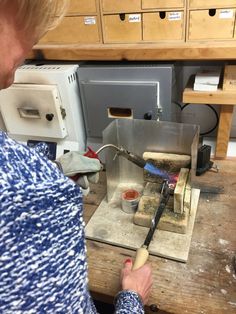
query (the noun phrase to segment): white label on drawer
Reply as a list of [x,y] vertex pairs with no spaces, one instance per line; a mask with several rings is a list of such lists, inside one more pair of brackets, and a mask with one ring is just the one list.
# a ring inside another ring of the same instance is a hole
[[224,19],[234,18],[233,17],[233,12],[235,11],[228,9],[224,9],[226,10],[220,10],[219,17],[219,18]]
[[132,23],[140,23],[141,21],[141,14],[130,14],[129,17],[129,22]]
[[84,24],[87,25],[92,25],[96,24],[96,17],[84,17]]
[[168,20],[181,20],[182,16],[182,12],[170,12],[168,15]]

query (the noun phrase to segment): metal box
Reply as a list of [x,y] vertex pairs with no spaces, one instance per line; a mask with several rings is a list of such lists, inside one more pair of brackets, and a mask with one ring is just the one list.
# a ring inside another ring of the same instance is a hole
[[85,121],[88,144],[95,145],[102,142],[102,131],[115,119],[142,119],[153,120],[174,121],[178,121],[178,107],[171,101],[175,96],[174,88],[175,82],[175,67],[170,64],[141,63],[137,64],[133,63],[106,63],[102,64],[92,63],[85,63],[79,65],[78,72],[78,76]]
[[16,72],[14,84],[6,90],[2,90],[0,94],[0,108],[7,131],[12,138],[24,143],[31,141],[38,142],[36,141],[52,142],[56,147],[56,156],[62,155],[65,151],[76,150],[85,150],[86,140],[83,115],[79,94],[79,90],[77,78],[77,72],[78,65],[72,64],[63,65],[57,64],[41,64],[43,65],[28,64],[20,67]]

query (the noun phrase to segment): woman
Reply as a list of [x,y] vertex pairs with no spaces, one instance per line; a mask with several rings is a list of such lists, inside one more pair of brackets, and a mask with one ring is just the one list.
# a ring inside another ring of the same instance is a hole
[[[0,132],[0,282],[0,313],[54,313],[97,313],[88,291],[87,269],[82,202],[82,196],[80,188],[62,174],[52,163],[35,151],[10,139],[4,132]],[[67,7],[68,1],[51,0],[0,0],[0,89],[9,87],[13,83],[15,70],[21,64],[34,45],[44,33],[58,24],[63,16]],[[147,301],[149,295],[152,282],[150,266],[145,265],[136,271],[132,271],[132,260],[127,260],[121,273],[121,281],[122,289],[116,297],[116,313],[144,313],[143,306]]]

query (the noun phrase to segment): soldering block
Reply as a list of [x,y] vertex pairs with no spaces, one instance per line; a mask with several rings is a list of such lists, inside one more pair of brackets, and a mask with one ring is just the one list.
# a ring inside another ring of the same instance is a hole
[[[153,197],[157,200],[158,204],[160,199],[160,194],[162,186],[162,184],[157,183],[147,182],[145,186],[143,191],[142,196],[147,196],[148,198]],[[167,204],[167,208],[173,209],[174,203],[173,195],[172,197],[171,195]],[[153,204],[154,206],[156,205],[154,204]]]
[[[143,158],[148,162],[152,164],[159,169],[164,171],[168,173],[169,174],[177,174],[179,173],[181,168],[188,168],[190,167],[191,159],[190,155],[173,154],[169,153],[148,152],[144,152],[143,154]],[[160,183],[164,180],[160,177],[156,175],[154,175],[145,170],[144,171],[144,181],[146,181]]]
[[[166,207],[158,225],[158,229],[163,230],[184,234],[187,230],[189,215],[189,208],[187,207],[185,208],[185,212],[182,214],[173,213],[175,212],[171,209]],[[142,196],[139,203],[138,209],[134,216],[134,221],[133,219],[134,224],[150,228],[152,219],[155,211],[159,204],[158,199],[154,197]]]
[[186,189],[187,181],[188,183],[189,172],[190,172],[188,168],[181,168],[176,185],[174,191],[174,212],[177,213],[182,214],[184,211],[184,201]]
[[[175,213],[173,209],[174,205],[174,199],[171,195],[170,198],[158,225],[158,229],[179,233],[183,234],[187,232],[187,229],[190,211],[191,205],[191,188],[189,182],[186,185],[184,196],[184,212],[180,214],[181,213]],[[137,212],[135,213],[133,222],[138,225],[150,228],[152,219],[155,211],[159,205],[161,194],[160,196],[159,189],[159,184],[153,183],[148,182],[144,188],[143,195],[140,199]]]

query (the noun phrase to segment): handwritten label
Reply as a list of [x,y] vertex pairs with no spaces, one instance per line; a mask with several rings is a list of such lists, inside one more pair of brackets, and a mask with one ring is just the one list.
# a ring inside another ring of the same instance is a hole
[[130,14],[129,17],[129,22],[132,23],[140,23],[141,21],[141,14]]
[[87,25],[95,25],[96,23],[96,17],[84,17],[84,24]]
[[182,12],[170,12],[168,15],[168,20],[181,20],[182,18]]
[[219,18],[224,19],[228,19],[233,18],[233,15],[234,11],[229,9],[225,10],[220,10],[219,17]]

